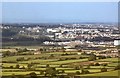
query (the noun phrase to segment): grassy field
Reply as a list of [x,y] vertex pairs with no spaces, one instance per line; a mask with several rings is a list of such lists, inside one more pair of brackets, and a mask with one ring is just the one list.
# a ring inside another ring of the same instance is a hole
[[118,62],[120,60],[117,58],[109,58],[105,59],[96,60],[98,61],[109,62]]
[[120,72],[120,70],[117,70],[115,71],[103,72],[99,73],[91,74],[79,75],[82,76],[119,76],[119,73],[117,72]]
[[28,73],[34,72],[38,74],[41,72],[32,71],[28,71],[26,72],[2,72],[2,76],[13,75],[11,74],[18,75],[23,75],[30,74]]
[[[118,60],[119,62],[118,58],[113,58],[99,59],[95,60],[94,63],[97,62],[101,63],[104,62],[108,62],[108,65],[106,66],[101,66],[103,65],[97,66],[90,66],[89,69],[87,65],[83,65],[85,63],[89,62],[88,57],[90,56],[86,55],[82,55],[76,54],[79,52],[47,52],[49,53],[44,53],[36,55],[24,55],[10,56],[4,57],[3,56],[2,61],[7,61],[3,63],[2,64],[3,68],[4,67],[2,71],[3,71],[2,74],[4,76],[13,75],[11,74],[20,75],[25,75],[31,73],[29,72],[34,72],[38,75],[40,75],[40,71],[42,70],[46,70],[46,66],[48,63],[50,67],[55,67],[57,71],[58,70],[64,70],[65,74],[72,73],[76,73],[78,71],[81,73],[81,70],[82,68],[76,69],[75,66],[79,66],[82,65],[84,69],[89,71],[89,72],[93,74],[81,74],[79,75],[82,76],[118,76],[118,70],[114,70],[115,66],[119,65],[118,64]],[[34,71],[29,70],[28,72],[27,67],[28,69],[27,65],[31,63],[36,63],[32,66],[35,67]],[[19,59],[20,57],[24,57],[24,59],[26,59],[31,58],[28,60],[17,61],[18,57]],[[107,72],[101,72],[101,68],[106,68],[107,70]],[[37,48],[40,46],[33,46],[35,47],[29,46],[29,48]],[[15,68],[18,63],[20,66],[20,68],[18,69],[17,67],[17,69]],[[23,67],[24,65],[25,69],[20,69],[22,67]],[[8,68],[11,66],[13,66],[13,68]],[[68,53],[67,54],[69,55],[62,55],[64,54]],[[78,57],[83,57],[85,58],[80,58]],[[17,62],[15,63],[10,63],[12,62]],[[22,46],[18,46],[16,47],[20,47]],[[49,56],[54,55],[51,57]]]

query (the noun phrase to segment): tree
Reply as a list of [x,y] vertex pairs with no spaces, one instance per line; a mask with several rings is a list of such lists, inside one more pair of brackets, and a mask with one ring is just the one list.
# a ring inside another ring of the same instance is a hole
[[107,72],[107,68],[101,68],[101,72]]
[[62,63],[59,67],[63,67]]
[[27,48],[24,48],[23,51],[24,52],[28,51]]
[[14,67],[18,69],[19,69],[20,65],[18,64]]
[[10,66],[11,70],[13,67],[14,66]]
[[61,48],[64,53],[66,49],[63,47]]
[[75,70],[79,70],[81,68],[79,66],[75,66]]
[[34,65],[32,64],[28,64],[27,67],[29,69]]
[[34,72],[32,72],[29,74],[31,78],[37,78],[37,74]]
[[93,65],[97,66],[100,66],[100,64],[98,62]]
[[60,75],[59,78],[65,78],[65,76],[64,75]]
[[17,61],[24,61],[24,57],[20,57],[15,60]]
[[63,69],[61,73],[65,73],[65,71]]
[[43,48],[40,48],[39,51],[43,52]]
[[106,57],[104,56],[99,56],[98,59],[106,59]]
[[46,73],[50,75],[51,76],[56,76],[57,73],[58,75],[58,70],[57,72],[56,68],[52,67],[48,67],[47,69],[46,67]]
[[83,69],[83,67],[84,66],[80,65],[80,69]]
[[40,71],[40,75],[44,74],[44,71]]
[[120,69],[120,65],[118,65],[113,69],[115,70],[119,70]]
[[50,67],[49,63],[48,65],[47,63],[46,67]]
[[89,74],[90,72],[88,70],[82,69],[81,73],[84,74]]
[[80,72],[78,71],[75,72],[77,73],[75,74],[80,75]]
[[23,67],[22,65],[22,69],[25,69],[24,65]]
[[96,60],[96,55],[92,54],[91,54],[88,59],[89,61],[93,61]]
[[90,65],[87,65],[88,70],[90,67]]
[[11,54],[11,52],[9,51],[4,51],[2,55],[5,57],[8,56],[12,55]]
[[49,57],[49,58],[53,58],[54,56],[52,53]]
[[101,65],[103,66],[107,66],[109,64],[105,63],[103,64]]
[[11,78],[16,78],[15,74],[12,74]]

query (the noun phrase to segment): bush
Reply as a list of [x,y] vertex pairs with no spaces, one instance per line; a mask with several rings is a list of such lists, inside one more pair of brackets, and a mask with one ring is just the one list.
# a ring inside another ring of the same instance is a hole
[[95,63],[94,66],[100,66],[100,64],[99,63]]
[[61,73],[65,73],[65,71],[63,69]]
[[80,72],[78,71],[75,72],[77,73],[75,74],[80,75]]
[[44,71],[40,71],[40,75],[43,75],[44,73]]
[[106,57],[104,56],[99,56],[98,60],[99,59],[106,59]]
[[106,66],[109,64],[105,63],[101,65]]
[[120,69],[120,65],[119,65],[115,67],[114,70],[119,70]]
[[84,59],[86,57],[79,57],[79,59]]
[[46,67],[50,67],[49,63],[48,65],[47,63]]
[[56,74],[60,73],[56,70],[57,69],[53,67],[49,67],[47,68],[46,69],[46,74],[48,74],[52,76],[56,76]]
[[23,67],[22,65],[22,69],[25,69],[24,65]]
[[94,63],[91,63],[88,65],[93,66],[94,66]]
[[89,70],[90,66],[90,65],[88,65],[87,67]]
[[18,69],[19,69],[20,65],[18,64],[14,67]]
[[84,74],[89,74],[90,72],[88,70],[84,70],[84,68],[81,73]]
[[17,61],[24,61],[24,57],[20,57],[15,60]]
[[37,74],[34,72],[32,72],[29,74],[31,78],[37,78]]
[[75,70],[80,70],[80,68],[81,67],[77,66],[76,65]]
[[59,67],[63,67],[62,63]]
[[59,61],[64,61],[66,59],[59,58],[58,62]]
[[10,68],[13,68],[13,66],[10,66]]
[[31,63],[32,64],[28,64],[27,67],[28,69],[32,68],[33,64]]
[[101,68],[101,72],[107,72],[107,68]]
[[89,61],[93,61],[96,60],[96,55],[92,54],[91,54],[88,59]]

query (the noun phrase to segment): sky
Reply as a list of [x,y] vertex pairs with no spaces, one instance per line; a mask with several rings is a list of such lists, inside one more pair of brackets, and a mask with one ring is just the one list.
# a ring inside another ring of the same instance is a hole
[[80,22],[117,22],[118,20],[118,7],[117,2],[3,2],[2,5],[2,22],[5,23],[63,23]]

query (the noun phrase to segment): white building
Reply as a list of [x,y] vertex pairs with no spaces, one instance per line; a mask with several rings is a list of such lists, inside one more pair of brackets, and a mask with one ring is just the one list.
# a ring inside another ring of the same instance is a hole
[[120,40],[114,40],[114,45],[116,46],[120,45]]

